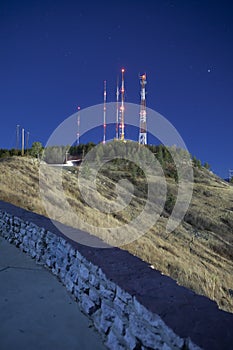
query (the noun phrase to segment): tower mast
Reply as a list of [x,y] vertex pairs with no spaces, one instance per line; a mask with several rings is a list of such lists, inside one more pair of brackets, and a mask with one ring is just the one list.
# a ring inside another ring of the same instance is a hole
[[78,126],[77,134],[77,138],[76,143],[78,147],[80,140],[80,106],[78,106],[78,110],[77,121],[77,128]]
[[124,87],[124,73],[125,71],[123,67],[121,71],[122,73],[122,77],[121,94],[121,109],[120,107],[121,111],[121,128],[120,132],[121,132],[120,138],[123,142],[125,140],[124,133],[124,127],[125,129],[124,120],[124,96],[125,92]]
[[117,83],[116,98],[116,140],[120,139],[119,138],[119,82],[117,77]]
[[146,115],[146,95],[145,86],[147,82],[146,79],[146,74],[144,74],[139,77],[141,86],[141,95],[140,114],[140,127],[139,140],[139,144],[147,145],[147,134]]
[[106,79],[104,82],[104,100],[103,115],[103,144],[105,144],[106,140]]
[[25,132],[24,128],[22,128],[22,143],[21,147],[22,145],[21,150],[21,154],[23,157],[24,153],[24,148],[25,148],[24,144],[24,140]]

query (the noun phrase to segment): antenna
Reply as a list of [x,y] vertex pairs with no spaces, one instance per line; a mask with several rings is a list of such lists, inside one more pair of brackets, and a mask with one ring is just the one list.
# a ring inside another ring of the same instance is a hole
[[24,141],[25,131],[23,127],[22,129],[22,147],[21,154],[23,157],[24,153]]
[[140,127],[139,140],[139,144],[146,145],[147,143],[147,134],[146,115],[146,95],[145,86],[147,82],[146,79],[146,74],[142,74],[144,75],[139,76],[141,87],[141,95],[140,114]]
[[19,137],[20,125],[17,125],[16,128],[16,149],[18,152],[19,148]]
[[106,140],[106,79],[104,82],[104,100],[103,115],[103,144],[105,144]]
[[77,128],[78,126],[77,133],[77,137],[76,144],[78,147],[80,140],[80,106],[78,106],[77,110],[78,108],[77,123]]
[[120,139],[119,138],[119,79],[117,76],[117,82],[116,97],[116,140]]
[[124,123],[124,97],[125,93],[124,84],[124,74],[125,70],[123,67],[121,71],[122,73],[122,77],[121,94],[121,105],[120,110],[121,114],[120,129],[120,138],[123,142],[125,140],[124,133],[125,126]]

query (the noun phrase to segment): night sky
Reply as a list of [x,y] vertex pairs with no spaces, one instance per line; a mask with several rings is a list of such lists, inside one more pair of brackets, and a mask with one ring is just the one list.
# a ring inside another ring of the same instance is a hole
[[30,142],[39,141],[45,144],[52,131],[66,118],[75,113],[79,104],[82,109],[103,102],[103,80],[107,80],[107,100],[112,103],[115,99],[116,79],[123,66],[126,71],[125,76],[126,102],[140,103],[138,74],[147,72],[147,106],[159,112],[173,124],[181,135],[191,153],[204,162],[210,163],[212,170],[225,179],[228,175],[228,169],[233,169],[233,7],[232,1],[181,0],[173,1],[166,0],[122,1],[43,1],[26,1],[0,0],[0,114],[1,118],[0,139],[0,148],[13,148],[16,144],[16,124],[20,125],[30,132]]

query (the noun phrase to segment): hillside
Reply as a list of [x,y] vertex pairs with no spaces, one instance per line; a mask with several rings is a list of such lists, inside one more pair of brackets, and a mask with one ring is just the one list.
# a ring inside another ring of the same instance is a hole
[[[198,293],[203,294],[216,301],[221,309],[233,312],[233,186],[225,182],[206,169],[194,167],[194,190],[191,205],[182,223],[172,234],[165,234],[165,227],[173,204],[167,201],[161,217],[154,227],[146,234],[135,241],[120,247],[128,250],[151,264],[155,268],[177,280],[179,284],[189,287]],[[129,171],[123,166],[120,170],[116,168],[113,163],[103,169],[98,177],[98,190],[108,203],[115,195],[114,191],[116,183],[119,179],[119,171],[122,176],[127,175],[129,180],[135,185],[136,190],[130,203],[129,209],[116,215],[101,213],[89,207],[84,201],[80,193],[77,182],[78,168],[64,168],[63,173],[63,186],[69,203],[84,221],[90,223],[93,227],[92,234],[99,234],[94,228],[100,226],[116,227],[123,222],[128,222],[142,210],[146,191],[143,176],[131,176]],[[47,215],[39,195],[39,168],[37,163],[34,159],[25,157],[13,157],[0,160],[0,172],[1,176],[0,189],[0,199],[40,214]],[[47,184],[47,197],[49,203],[51,192],[56,203],[53,217],[69,225],[72,219],[69,213],[64,217],[59,207],[59,197],[53,175]],[[172,177],[167,177],[168,195],[170,199],[176,197],[176,180]],[[51,170],[56,177],[56,168]],[[93,197],[92,201],[98,201],[98,197]]]

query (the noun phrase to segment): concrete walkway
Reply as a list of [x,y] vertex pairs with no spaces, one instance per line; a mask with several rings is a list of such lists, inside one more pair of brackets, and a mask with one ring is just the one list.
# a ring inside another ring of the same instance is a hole
[[90,328],[90,322],[86,316],[82,314],[76,302],[71,298],[63,285],[51,273],[41,266],[37,265],[31,258],[17,248],[0,237],[0,350],[7,350],[20,349],[29,350],[62,350],[66,349],[73,350],[99,350],[106,349],[102,342],[99,334],[92,328]]

